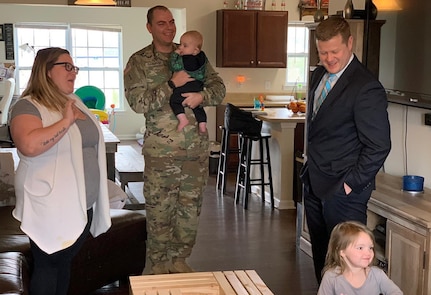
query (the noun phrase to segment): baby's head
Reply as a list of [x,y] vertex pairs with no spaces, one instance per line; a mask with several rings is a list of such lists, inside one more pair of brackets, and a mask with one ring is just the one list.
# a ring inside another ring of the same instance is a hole
[[203,39],[202,34],[197,31],[187,31],[181,36],[180,40],[180,44],[176,52],[181,55],[197,55],[201,50],[203,43]]
[[367,267],[373,262],[374,256],[374,247],[375,241],[373,233],[364,224],[354,221],[346,221],[335,226],[331,233],[326,260],[325,270],[339,266],[341,269],[341,274],[348,266],[363,267]]

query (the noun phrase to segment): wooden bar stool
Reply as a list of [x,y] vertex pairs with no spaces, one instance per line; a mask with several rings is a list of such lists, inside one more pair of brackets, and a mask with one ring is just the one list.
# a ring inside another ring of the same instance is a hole
[[230,131],[224,126],[220,126],[220,129],[222,129],[221,147],[219,161],[218,170],[217,174],[216,189],[217,195],[222,196],[225,194],[228,170],[229,157],[236,155],[239,155],[240,151],[240,143],[237,149],[231,147],[230,138],[232,134],[236,134],[239,132]]
[[[235,201],[238,205],[241,195],[243,195],[243,203],[244,209],[248,209],[248,198],[251,191],[251,186],[256,185],[261,186],[262,202],[265,202],[265,186],[269,185],[270,193],[270,198],[271,208],[274,209],[274,198],[271,166],[269,146],[269,138],[271,138],[271,134],[264,133],[257,135],[249,135],[240,133],[241,148],[239,165],[236,184],[235,195]],[[251,168],[254,164],[259,166],[260,177],[256,178],[251,178]],[[253,158],[252,151],[252,146],[254,141],[257,141],[259,145],[259,152],[257,157]],[[265,166],[267,167],[268,173],[267,181],[265,178]]]

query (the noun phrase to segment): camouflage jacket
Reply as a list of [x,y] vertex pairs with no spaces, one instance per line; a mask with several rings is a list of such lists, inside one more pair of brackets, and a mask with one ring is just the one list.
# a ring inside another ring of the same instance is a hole
[[[169,67],[169,54],[157,52],[152,44],[134,53],[130,58],[124,72],[125,95],[131,108],[138,113],[143,113],[146,119],[146,131],[144,137],[143,155],[154,157],[174,157],[188,159],[197,157],[208,150],[208,135],[199,135],[197,124],[192,111],[186,107],[186,114],[190,122],[180,133],[176,130],[178,122],[169,105],[169,101],[172,91],[167,82],[171,78],[172,73]],[[206,64],[204,88],[201,92],[203,99],[202,106],[214,106],[220,103],[224,98],[226,91],[223,81],[208,62]],[[172,52],[178,46],[174,43]]]

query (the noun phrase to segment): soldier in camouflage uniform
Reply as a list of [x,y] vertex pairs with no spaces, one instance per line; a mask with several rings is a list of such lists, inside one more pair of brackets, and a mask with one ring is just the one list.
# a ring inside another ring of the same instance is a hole
[[146,130],[144,138],[143,154],[145,159],[144,186],[144,194],[146,202],[147,230],[148,234],[147,245],[147,253],[154,274],[193,271],[184,259],[190,256],[195,243],[203,194],[208,178],[208,134],[199,134],[198,126],[191,109],[201,105],[208,106],[220,104],[225,95],[225,87],[222,80],[208,62],[207,64],[204,91],[186,94],[183,104],[186,108],[186,114],[190,122],[181,132],[177,131],[177,119],[170,108],[169,100],[175,88],[193,80],[185,71],[172,73],[169,69],[169,56],[179,45],[172,43],[176,32],[175,23],[171,12],[165,6],[155,6],[147,12],[147,28],[154,38],[152,44],[133,54],[130,58],[124,72],[125,94],[132,109],[138,113],[143,113],[146,119]]

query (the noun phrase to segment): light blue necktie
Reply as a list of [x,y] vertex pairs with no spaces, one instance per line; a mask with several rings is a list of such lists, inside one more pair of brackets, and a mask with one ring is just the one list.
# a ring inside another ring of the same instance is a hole
[[329,74],[324,84],[324,86],[320,95],[315,101],[313,111],[313,117],[316,115],[321,105],[327,96],[332,87],[334,79],[335,81],[336,75],[337,74]]

